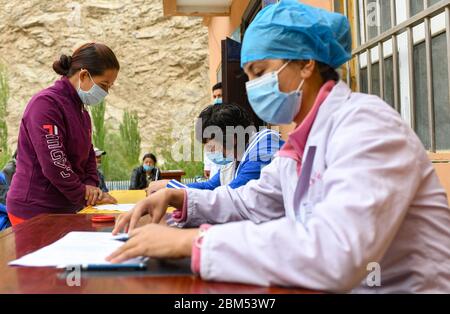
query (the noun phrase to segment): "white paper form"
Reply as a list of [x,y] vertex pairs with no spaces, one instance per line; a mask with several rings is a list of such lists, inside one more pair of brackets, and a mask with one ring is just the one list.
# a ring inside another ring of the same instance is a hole
[[[9,265],[14,266],[43,267],[63,267],[77,265],[108,265],[112,264],[104,259],[125,243],[117,239],[125,236],[124,235],[114,236],[108,232],[69,232],[66,236],[55,242],[32,253],[26,255],[16,260],[10,262]],[[133,258],[121,264],[137,264],[142,263],[142,258]]]
[[131,211],[135,206],[137,204],[106,204],[104,205],[95,205],[94,208],[98,210],[111,210],[125,212]]

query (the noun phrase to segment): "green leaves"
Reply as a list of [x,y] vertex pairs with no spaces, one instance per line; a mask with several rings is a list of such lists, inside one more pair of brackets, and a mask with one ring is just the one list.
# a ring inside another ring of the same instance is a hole
[[124,180],[129,179],[133,168],[137,166],[139,162],[141,139],[137,114],[134,112],[125,111],[119,127],[119,132],[115,131],[111,131],[105,123],[106,104],[104,101],[96,106],[92,106],[90,109],[91,118],[94,130],[93,135],[93,140],[94,146],[107,152],[107,155],[102,158],[102,170],[106,180]]
[[105,122],[105,115],[106,105],[104,99],[101,103],[96,106],[90,106],[90,112],[93,125],[94,129],[93,138],[94,147],[95,146],[101,149],[105,149],[105,139],[106,135]]
[[9,97],[9,91],[10,93],[9,87],[6,70],[4,66],[0,64],[0,171],[6,163],[11,157],[10,150],[9,150],[7,141],[8,137],[8,131],[6,122],[7,108],[7,104]]
[[123,143],[124,147],[123,153],[128,166],[132,167],[139,164],[139,160],[141,140],[138,123],[138,117],[136,112],[125,111],[123,115],[123,119],[120,125],[120,132],[121,142]]

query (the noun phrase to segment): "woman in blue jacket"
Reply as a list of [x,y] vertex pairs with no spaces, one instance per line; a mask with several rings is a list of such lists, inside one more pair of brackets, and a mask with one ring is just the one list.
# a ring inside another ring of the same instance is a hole
[[185,185],[176,180],[164,180],[151,183],[147,191],[151,193],[165,187],[174,188],[191,188],[207,190],[213,190],[222,185],[228,185],[233,189],[244,185],[251,180],[259,179],[262,168],[269,164],[284,142],[280,138],[279,133],[267,128],[257,131],[245,109],[235,104],[222,104],[218,106],[209,106],[202,111],[198,118],[202,125],[197,127],[196,136],[197,140],[205,144],[206,156],[213,162],[221,166],[220,171],[207,182],[197,182]]

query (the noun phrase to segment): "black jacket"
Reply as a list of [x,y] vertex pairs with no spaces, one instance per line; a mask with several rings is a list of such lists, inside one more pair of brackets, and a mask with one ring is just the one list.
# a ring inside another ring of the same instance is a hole
[[148,186],[150,182],[160,180],[161,178],[161,173],[160,169],[156,168],[153,169],[148,178],[146,173],[144,170],[142,165],[133,170],[130,181],[130,190],[137,190],[146,189]]
[[109,192],[109,191],[106,185],[104,176],[102,172],[100,171],[102,170],[97,170],[97,172],[99,179],[99,186],[98,186],[102,191],[103,192]]

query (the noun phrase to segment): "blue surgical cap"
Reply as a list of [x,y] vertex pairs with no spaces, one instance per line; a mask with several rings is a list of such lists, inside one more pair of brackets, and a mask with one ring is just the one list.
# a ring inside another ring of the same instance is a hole
[[303,4],[295,0],[282,0],[278,3],[268,6],[259,12],[245,33],[241,53],[241,68],[249,62],[267,59],[314,60],[324,63],[334,68],[338,68],[351,58],[351,48],[352,42],[349,22],[345,16]]

